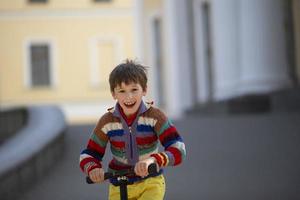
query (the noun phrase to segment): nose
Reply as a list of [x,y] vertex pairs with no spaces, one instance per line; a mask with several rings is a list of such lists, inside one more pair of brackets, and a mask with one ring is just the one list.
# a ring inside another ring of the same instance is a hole
[[130,98],[129,99],[133,97],[133,96],[132,92],[128,92],[126,95],[126,98]]

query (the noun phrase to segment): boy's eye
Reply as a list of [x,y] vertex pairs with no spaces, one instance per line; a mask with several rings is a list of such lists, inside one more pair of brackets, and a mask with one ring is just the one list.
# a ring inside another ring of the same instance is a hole
[[126,91],[123,90],[119,90],[119,93],[124,93]]
[[133,88],[132,91],[137,91],[138,89],[137,88]]

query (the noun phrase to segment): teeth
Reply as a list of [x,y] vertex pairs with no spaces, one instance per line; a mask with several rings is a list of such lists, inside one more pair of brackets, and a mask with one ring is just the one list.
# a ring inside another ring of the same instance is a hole
[[128,102],[124,103],[125,105],[130,106],[134,104],[136,102]]

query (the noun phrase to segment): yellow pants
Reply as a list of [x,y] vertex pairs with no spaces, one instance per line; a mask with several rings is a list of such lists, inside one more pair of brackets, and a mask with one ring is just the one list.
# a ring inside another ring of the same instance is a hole
[[[158,175],[160,176],[147,178],[146,180],[136,183],[127,186],[128,194],[128,200],[163,200],[165,193],[165,180],[163,175]],[[109,200],[120,200],[120,188],[111,184],[110,183],[109,190]]]

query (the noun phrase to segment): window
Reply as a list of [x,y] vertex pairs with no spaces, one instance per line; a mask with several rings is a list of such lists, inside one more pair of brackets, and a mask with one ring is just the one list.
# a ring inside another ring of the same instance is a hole
[[284,22],[286,41],[286,49],[288,65],[288,72],[291,80],[293,84],[297,84],[298,80],[300,77],[297,77],[296,57],[296,44],[297,44],[295,40],[296,36],[295,37],[296,31],[295,27],[296,25],[296,15],[292,12],[294,12],[293,8],[293,4],[292,0],[289,0],[284,2]]
[[48,44],[32,44],[30,47],[30,65],[31,85],[33,87],[46,86],[50,86],[50,55],[49,48]]
[[124,57],[123,52],[123,43],[122,39],[121,39],[116,36],[112,36],[106,37],[101,36],[95,37],[90,39],[89,43],[90,53],[90,82],[92,87],[97,88],[106,89],[110,87],[106,80],[113,67]]
[[205,52],[204,59],[204,63],[206,68],[207,74],[207,80],[206,78],[207,83],[208,99],[212,101],[213,93],[213,88],[214,88],[213,84],[213,80],[212,63],[213,58],[211,35],[211,23],[210,25],[211,17],[211,7],[210,3],[206,2],[201,3],[202,23],[202,28],[204,40],[204,54]]

